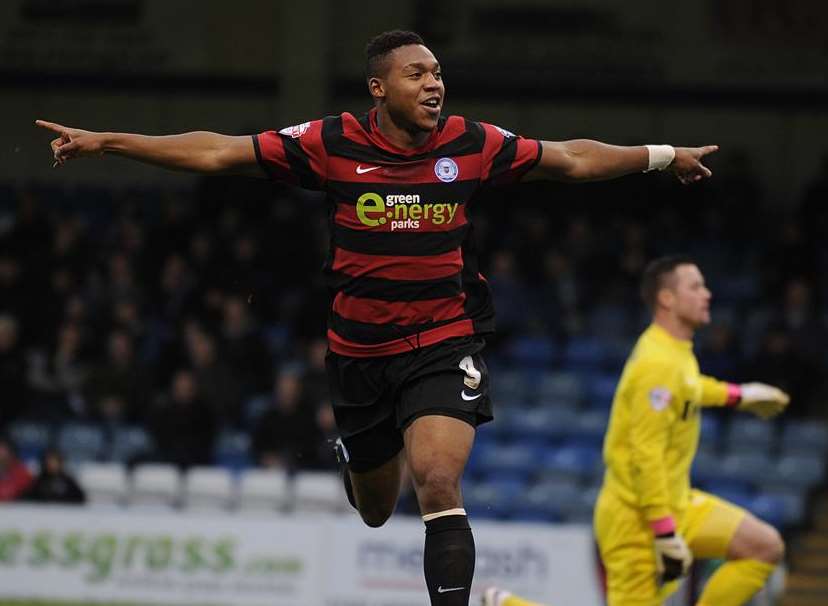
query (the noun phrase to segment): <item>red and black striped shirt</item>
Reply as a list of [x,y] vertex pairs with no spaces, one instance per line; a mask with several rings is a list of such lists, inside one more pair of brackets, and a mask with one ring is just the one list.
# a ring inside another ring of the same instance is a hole
[[495,126],[455,116],[442,118],[428,141],[418,149],[402,150],[386,140],[378,128],[374,109],[359,119],[348,113],[252,136],[260,166],[271,178],[326,192],[330,208],[331,248],[324,270],[334,295],[328,326],[330,350],[343,355],[363,357],[392,355],[431,345],[451,337],[488,333],[494,329],[494,312],[489,288],[479,270],[467,209],[479,187],[518,181],[540,160],[541,142],[516,136]]

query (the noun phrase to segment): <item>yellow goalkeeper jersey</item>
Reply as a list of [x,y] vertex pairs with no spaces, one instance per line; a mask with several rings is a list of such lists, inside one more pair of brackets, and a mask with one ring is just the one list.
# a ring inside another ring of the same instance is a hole
[[652,324],[640,337],[626,363],[613,401],[610,421],[604,444],[603,454],[606,470],[603,489],[612,491],[624,502],[641,509],[649,521],[672,515],[681,515],[687,507],[690,493],[690,469],[697,449],[700,430],[701,407],[724,405],[727,399],[727,383],[700,374],[697,360],[692,349],[692,342],[676,339],[658,325]]

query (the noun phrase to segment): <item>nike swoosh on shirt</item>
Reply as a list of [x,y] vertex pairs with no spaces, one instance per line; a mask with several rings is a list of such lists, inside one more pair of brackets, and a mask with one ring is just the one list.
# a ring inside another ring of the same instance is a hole
[[482,396],[484,394],[479,394],[472,396],[466,394],[465,390],[461,390],[461,398],[465,401],[471,401],[476,399]]
[[360,175],[363,174],[382,168],[381,166],[366,167],[366,168],[361,167],[359,164],[356,168],[356,173]]
[[438,586],[437,590],[439,594],[443,594],[444,593],[457,591],[465,589],[465,587],[445,588],[441,587],[443,586]]

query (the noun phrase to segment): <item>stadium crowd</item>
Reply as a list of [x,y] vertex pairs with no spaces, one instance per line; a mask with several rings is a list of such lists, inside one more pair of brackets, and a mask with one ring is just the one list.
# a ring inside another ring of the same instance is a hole
[[[0,187],[0,425],[4,430],[20,419],[56,425],[72,419],[96,424],[110,437],[119,426],[144,426],[155,445],[138,457],[186,466],[211,463],[218,433],[229,426],[250,435],[254,464],[299,469],[333,467],[328,441],[335,435],[325,376],[327,294],[320,270],[327,252],[326,206],[319,196],[262,181],[221,177],[202,180],[193,190],[70,188],[42,184]],[[488,349],[492,368],[510,365],[509,348],[516,339],[531,336],[557,348],[576,338],[593,338],[624,352],[646,322],[637,294],[639,274],[649,258],[678,250],[695,255],[713,290],[713,322],[696,345],[703,371],[734,381],[750,378],[781,386],[793,396],[790,415],[824,417],[828,391],[828,247],[828,159],[807,189],[784,201],[768,199],[744,154],[734,153],[715,168],[717,178],[691,189],[652,176],[592,185],[529,184],[483,194],[474,206],[475,236],[495,299],[499,328]]]

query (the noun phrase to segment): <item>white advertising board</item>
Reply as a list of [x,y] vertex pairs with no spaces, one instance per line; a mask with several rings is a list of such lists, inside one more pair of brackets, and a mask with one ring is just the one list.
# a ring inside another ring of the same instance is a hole
[[[260,516],[158,512],[51,507],[5,506],[0,511],[0,599],[16,598],[53,600],[126,602],[136,604],[230,604],[237,606],[420,606],[429,603],[422,571],[423,525],[418,519],[395,518],[381,529],[368,529],[355,516]],[[583,527],[474,523],[477,563],[473,597],[490,584],[508,587],[538,601],[571,606],[593,606],[599,602],[590,529]]]

